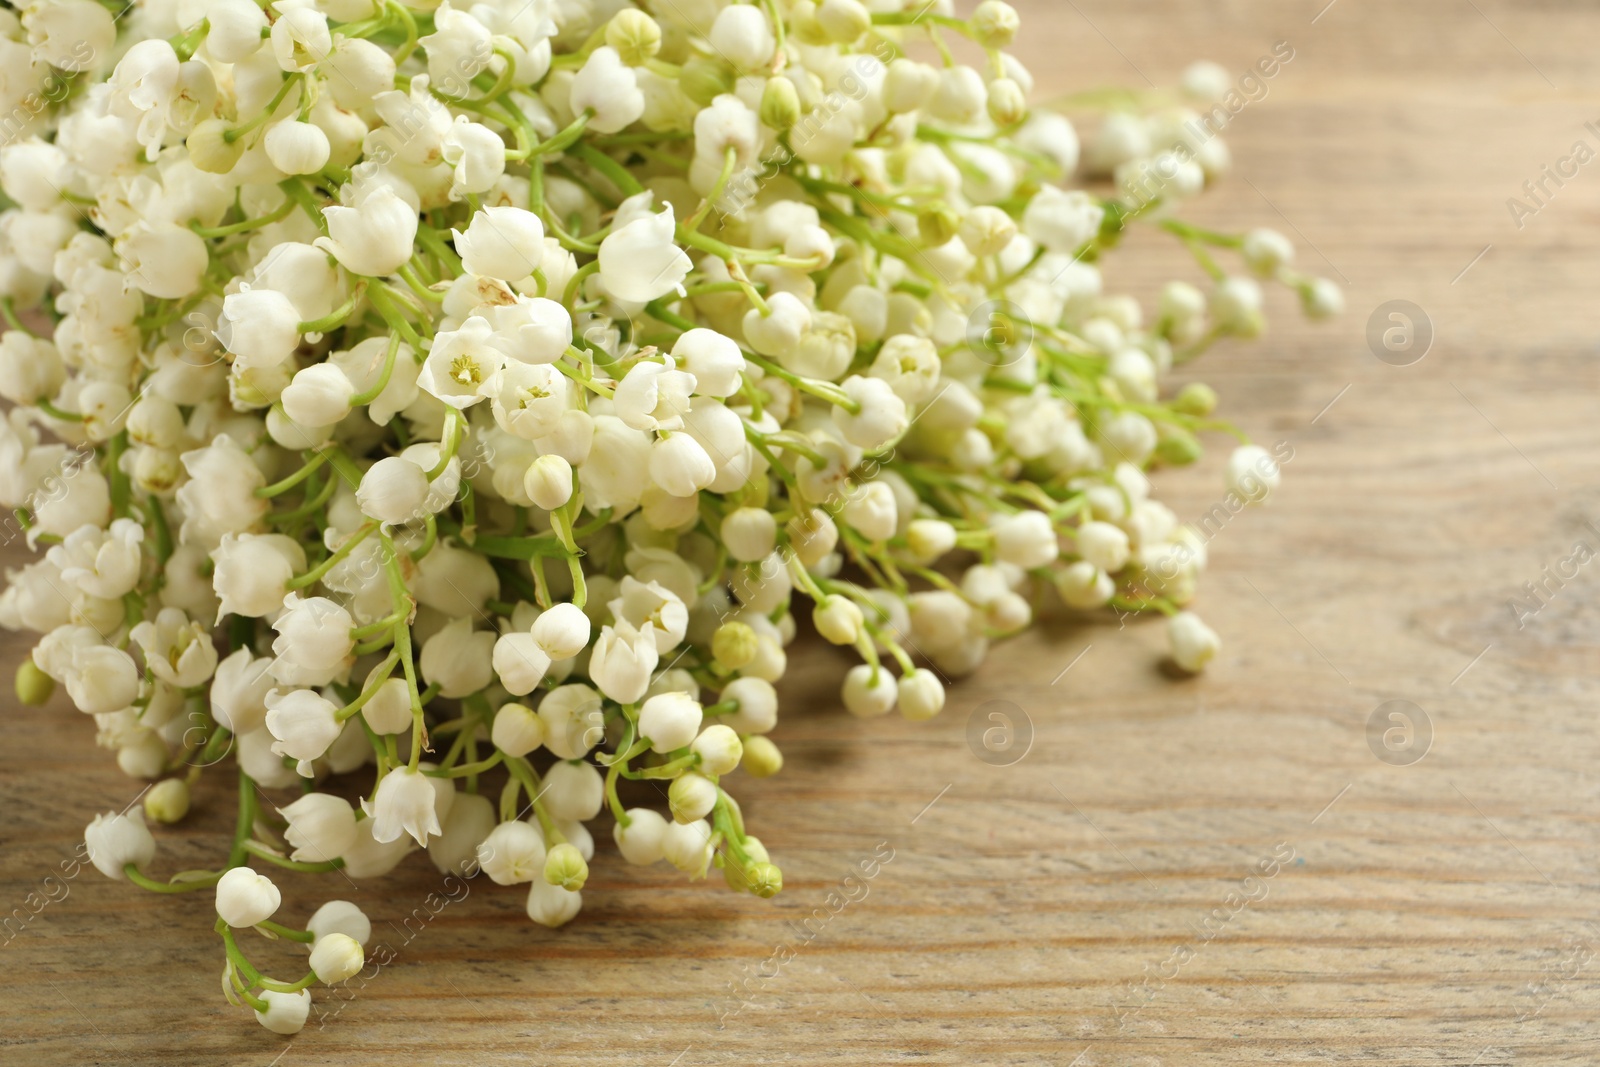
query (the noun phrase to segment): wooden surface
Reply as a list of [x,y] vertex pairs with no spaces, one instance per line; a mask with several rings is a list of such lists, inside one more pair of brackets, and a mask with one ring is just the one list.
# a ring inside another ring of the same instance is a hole
[[[819,648],[796,652],[784,690],[783,775],[739,788],[749,819],[785,870],[786,891],[771,903],[623,865],[603,841],[579,919],[553,934],[522,917],[523,893],[478,883],[426,923],[401,924],[442,882],[421,856],[378,884],[283,879],[288,916],[338,894],[367,908],[394,959],[323,1028],[278,1039],[217,995],[221,953],[199,900],[153,899],[87,871],[0,951],[3,1060],[20,1064],[887,1064],[1591,1064],[1599,1060],[1596,903],[1600,563],[1583,569],[1522,627],[1507,602],[1582,539],[1598,547],[1596,492],[1600,161],[1589,165],[1518,231],[1504,201],[1582,138],[1600,106],[1592,49],[1600,16],[1581,2],[1335,0],[1264,2],[1018,0],[1032,22],[1020,48],[1047,88],[1174,82],[1187,60],[1204,54],[1238,71],[1286,39],[1297,55],[1228,133],[1239,174],[1192,214],[1223,227],[1274,224],[1298,240],[1304,265],[1347,283],[1349,313],[1330,328],[1306,328],[1280,293],[1265,343],[1220,351],[1200,364],[1234,418],[1262,441],[1294,445],[1282,492],[1268,507],[1235,517],[1215,539],[1198,607],[1228,642],[1219,662],[1198,681],[1163,675],[1159,624],[1058,626],[1003,647],[932,724],[852,721],[835,706],[838,658]],[[90,746],[91,724],[58,701],[47,710],[11,710],[0,760],[0,892],[9,911],[72,851],[91,812],[125,805],[137,790]],[[1373,308],[1395,298],[1423,306],[1438,335],[1426,359],[1405,368],[1379,362],[1363,336]],[[1409,767],[1380,762],[1368,744],[1368,718],[1387,700],[1412,700],[1432,723],[1431,750]],[[1032,721],[1032,749],[1007,768],[979,761],[966,744],[969,713],[1001,699]],[[206,863],[226,833],[221,782],[202,792],[200,812],[162,838],[161,870]],[[1149,235],[1110,266],[1110,282],[1142,291],[1185,267],[1179,253]],[[1160,476],[1159,493],[1189,519],[1222,497],[1216,456],[1201,470]],[[894,852],[854,903],[800,927],[883,842]],[[25,646],[5,644],[6,676]]]

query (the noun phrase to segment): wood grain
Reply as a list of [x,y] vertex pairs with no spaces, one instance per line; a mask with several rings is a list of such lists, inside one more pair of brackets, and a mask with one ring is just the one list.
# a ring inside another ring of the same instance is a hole
[[[1599,544],[1595,486],[1600,164],[1592,164],[1518,230],[1504,204],[1600,118],[1592,51],[1600,14],[1578,2],[1379,2],[1016,0],[1030,23],[1019,49],[1047,92],[1108,82],[1170,84],[1200,54],[1239,71],[1285,39],[1297,55],[1228,133],[1239,175],[1193,212],[1221,228],[1271,223],[1295,237],[1304,263],[1347,284],[1349,313],[1330,328],[1305,327],[1280,295],[1265,342],[1218,352],[1200,366],[1234,418],[1261,440],[1294,445],[1282,495],[1217,534],[1199,607],[1228,645],[1203,679],[1163,675],[1160,625],[1061,622],[1002,648],[934,723],[856,722],[836,706],[839,659],[821,647],[797,650],[784,690],[783,775],[740,787],[749,819],[785,869],[786,891],[771,903],[623,865],[603,841],[579,919],[554,934],[526,922],[520,893],[474,882],[466,898],[406,923],[442,882],[419,856],[379,884],[284,879],[287,915],[344,895],[366,908],[394,958],[328,1022],[285,1043],[219,999],[220,950],[194,901],[155,900],[86,872],[0,951],[1,1059],[16,1064],[864,1064],[1591,1064],[1600,1059],[1595,953],[1600,570],[1585,568],[1520,628],[1508,601],[1581,538]],[[71,853],[91,812],[126,804],[136,791],[105,755],[86,760],[92,726],[58,700],[46,710],[12,709],[0,763],[0,900],[9,912]],[[1364,341],[1368,315],[1392,298],[1423,306],[1438,335],[1426,359],[1403,369],[1378,362]],[[1380,763],[1367,743],[1368,717],[1389,699],[1413,700],[1432,721],[1431,751],[1411,767]],[[1032,723],[1031,749],[1011,767],[981,763],[965,742],[969,716],[988,701],[1009,701]],[[162,837],[162,870],[205,863],[225,834],[225,786],[205,786],[195,816]],[[1146,234],[1108,265],[1109,282],[1141,293],[1187,269],[1178,251]],[[1221,494],[1217,460],[1159,478],[1159,491],[1183,517],[1199,517]],[[829,895],[884,841],[893,851],[859,899],[829,916]],[[5,642],[6,674],[26,646]]]

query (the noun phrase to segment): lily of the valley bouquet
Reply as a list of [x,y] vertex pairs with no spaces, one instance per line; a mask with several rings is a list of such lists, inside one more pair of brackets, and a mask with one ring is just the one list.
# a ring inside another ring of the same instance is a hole
[[[1176,94],[1085,98],[1098,132],[1082,154],[1096,192],[1063,188],[1081,164],[1075,126],[1062,114],[1029,111],[1030,73],[1006,52],[1019,17],[997,0],[957,18],[947,0],[489,0],[458,6],[421,0],[40,0],[1,14],[0,302],[11,328],[0,340],[0,494],[38,560],[7,575],[0,624],[43,634],[16,678],[21,701],[39,705],[61,684],[127,774],[151,783],[139,806],[93,819],[86,853],[109,878],[214,902],[224,995],[282,1034],[305,1025],[314,985],[344,982],[362,968],[369,920],[348,901],[286,918],[268,869],[380,878],[419,847],[440,870],[518,888],[532,921],[555,928],[577,915],[603,810],[620,856],[771,897],[782,877],[730,790],[781,768],[776,690],[800,619],[861,660],[843,676],[841,702],[856,716],[939,714],[947,685],[1046,605],[1165,613],[1176,663],[1198,671],[1219,639],[1189,610],[1206,540],[1150,496],[1150,468],[1194,462],[1216,398],[1200,383],[1163,394],[1160,376],[1222,338],[1260,334],[1263,278],[1292,287],[1314,318],[1337,310],[1338,289],[1294,271],[1292,247],[1276,232],[1224,235],[1180,222],[1171,210],[1225,171],[1226,73],[1201,64]],[[150,820],[175,823],[204,775],[237,776],[237,833],[211,869],[161,873]],[[1131,226],[1160,227],[1192,250],[1209,291],[1175,280],[1152,308],[1104,290],[1101,261]],[[1227,463],[1232,496],[1257,501],[1278,482],[1275,456],[1246,444]],[[310,961],[274,979],[240,941],[250,930],[305,945]]]

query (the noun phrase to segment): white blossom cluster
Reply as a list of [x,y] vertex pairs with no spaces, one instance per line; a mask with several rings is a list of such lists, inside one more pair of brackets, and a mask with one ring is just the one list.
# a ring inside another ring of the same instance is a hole
[[[1189,611],[1205,540],[1150,495],[1149,468],[1195,461],[1216,397],[1199,383],[1163,396],[1161,375],[1219,339],[1261,333],[1263,278],[1294,288],[1313,318],[1338,311],[1338,289],[1294,270],[1292,245],[1272,231],[1225,235],[1184,224],[1171,211],[1227,168],[1226,149],[1191,118],[1227,76],[1200,65],[1179,94],[1121,103],[1094,121],[1082,171],[1111,185],[1063,188],[1080,171],[1080,140],[1069,118],[1028,108],[1032,76],[1006,52],[1019,17],[997,0],[958,18],[947,0],[274,0],[37,0],[0,15],[0,304],[11,327],[0,339],[0,498],[40,559],[7,575],[0,624],[44,635],[16,679],[24,703],[41,704],[59,683],[130,776],[154,780],[141,813],[97,816],[86,837],[98,869],[162,893],[214,889],[227,996],[279,1033],[304,1025],[312,987],[359,972],[369,923],[352,904],[331,901],[302,928],[274,923],[280,893],[246,862],[371,879],[420,847],[441,871],[525,888],[530,919],[553,928],[577,914],[595,842],[585,824],[609,808],[620,854],[771,897],[782,877],[726,787],[731,774],[778,771],[776,690],[802,613],[824,640],[855,652],[840,698],[854,715],[937,716],[948,677],[969,672],[1047,603],[1168,614],[1174,660],[1195,671],[1217,652],[1218,637]],[[150,877],[157,846],[143,819],[181,820],[198,777],[226,765],[239,774],[239,831],[220,869]],[[1105,289],[1099,262],[1134,224],[1163,228],[1191,249],[1211,291],[1173,281],[1153,309]],[[274,981],[245,959],[233,931],[253,928],[309,947],[309,975]],[[1254,503],[1278,482],[1275,456],[1246,444],[1228,462],[1230,495]]]

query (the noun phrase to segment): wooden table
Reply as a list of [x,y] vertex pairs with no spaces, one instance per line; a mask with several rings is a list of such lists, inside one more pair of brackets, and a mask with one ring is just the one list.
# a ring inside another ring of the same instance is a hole
[[[152,899],[86,871],[0,952],[6,1063],[185,1064],[886,1064],[1591,1064],[1600,1059],[1595,978],[1600,564],[1582,567],[1522,624],[1510,601],[1583,542],[1600,549],[1595,486],[1600,163],[1589,164],[1518,230],[1505,201],[1581,139],[1600,148],[1593,50],[1600,14],[1575,2],[1520,10],[1503,0],[1145,2],[1033,0],[1021,49],[1048,91],[1110,82],[1171,85],[1188,59],[1207,55],[1240,72],[1285,39],[1296,55],[1228,132],[1239,175],[1191,213],[1224,229],[1273,224],[1295,238],[1304,264],[1347,285],[1349,312],[1331,327],[1306,327],[1281,293],[1264,343],[1218,351],[1201,365],[1233,417],[1262,441],[1293,445],[1281,495],[1216,533],[1199,607],[1227,645],[1203,679],[1165,676],[1160,624],[1059,624],[1001,648],[932,724],[851,720],[835,701],[841,658],[813,646],[797,652],[784,688],[783,775],[739,787],[749,818],[785,869],[786,891],[772,903],[624,865],[604,842],[578,920],[554,934],[523,918],[523,893],[474,881],[465,900],[417,913],[442,881],[419,856],[380,884],[284,878],[288,916],[340,894],[368,909],[393,959],[328,1022],[286,1043],[218,996],[221,953],[198,900]],[[12,712],[0,762],[0,888],[8,911],[71,853],[91,812],[124,806],[137,790],[103,758],[85,759],[91,725],[62,703]],[[1369,315],[1389,300],[1414,301],[1435,331],[1427,356],[1409,367],[1381,363],[1365,340]],[[162,838],[162,870],[204,863],[226,833],[222,782],[204,788],[198,813]],[[998,700],[1031,722],[1031,748],[1011,766],[981,762],[966,741],[973,714]],[[1107,267],[1111,283],[1139,292],[1192,269],[1168,243],[1146,234]],[[1221,499],[1218,454],[1201,469],[1159,476],[1159,492],[1187,519]],[[1381,704],[1412,701],[1416,734],[1382,736],[1368,733]],[[882,848],[893,852],[871,879],[844,880]],[[26,644],[4,644],[6,676]]]

